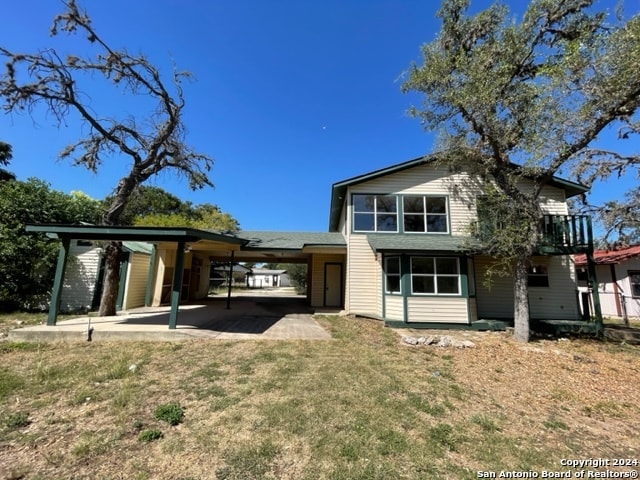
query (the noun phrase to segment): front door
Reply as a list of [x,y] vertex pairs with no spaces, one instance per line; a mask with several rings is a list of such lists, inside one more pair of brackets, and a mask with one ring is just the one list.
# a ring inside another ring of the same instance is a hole
[[325,291],[324,302],[324,306],[331,307],[338,307],[342,306],[342,264],[338,263],[325,263],[324,280],[325,278],[324,287]]

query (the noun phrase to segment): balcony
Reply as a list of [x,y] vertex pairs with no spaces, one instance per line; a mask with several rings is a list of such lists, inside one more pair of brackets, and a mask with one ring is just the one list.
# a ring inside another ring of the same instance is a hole
[[539,248],[539,253],[550,255],[559,255],[580,253],[584,253],[593,247],[592,225],[590,216],[586,215],[544,215],[540,222],[540,226],[542,237]]

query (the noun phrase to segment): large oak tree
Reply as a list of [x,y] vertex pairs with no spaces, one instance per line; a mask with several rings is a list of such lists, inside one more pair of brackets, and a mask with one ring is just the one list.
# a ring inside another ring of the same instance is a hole
[[[78,133],[83,136],[60,153],[60,159],[70,159],[74,165],[81,165],[98,174],[104,161],[127,162],[127,170],[115,187],[108,206],[101,220],[103,225],[116,225],[120,223],[122,213],[136,187],[161,171],[169,170],[186,178],[193,189],[211,185],[207,175],[214,161],[209,156],[195,152],[185,143],[185,127],[182,116],[185,103],[181,81],[189,77],[187,73],[174,70],[168,82],[164,80],[159,70],[143,55],[133,55],[123,48],[115,49],[102,38],[94,28],[88,14],[79,8],[74,0],[63,0],[65,11],[54,18],[51,30],[52,37],[62,33],[83,37],[94,53],[86,56],[58,52],[52,47],[33,53],[15,53],[0,46],[0,53],[6,60],[5,71],[0,80],[0,94],[5,112],[35,111],[43,104],[48,113],[62,122],[70,115],[79,116],[83,124]],[[96,112],[90,103],[92,88],[101,79],[109,82],[114,89],[120,89],[124,94],[145,100],[134,104],[153,104],[149,111],[137,112],[132,116],[119,116],[104,112]],[[116,241],[106,247],[106,273],[100,315],[114,315],[121,248]]]
[[[623,23],[593,9],[593,0],[532,0],[519,20],[511,15],[506,6],[497,3],[474,15],[468,13],[470,0],[444,0],[438,15],[443,25],[436,38],[422,47],[422,64],[411,65],[403,85],[403,91],[418,93],[423,101],[411,113],[420,119],[426,129],[439,132],[441,155],[455,168],[469,168],[486,180],[492,213],[505,228],[483,243],[481,251],[504,260],[514,277],[514,304],[515,338],[524,341],[529,340],[528,264],[540,241],[539,221],[542,213],[539,206],[541,192],[553,177],[590,158],[595,159],[593,147],[608,126],[633,124],[640,102],[640,79],[637,68],[640,57],[640,17],[636,16]],[[600,149],[595,166],[620,160],[617,153]],[[521,188],[526,179],[531,188]]]

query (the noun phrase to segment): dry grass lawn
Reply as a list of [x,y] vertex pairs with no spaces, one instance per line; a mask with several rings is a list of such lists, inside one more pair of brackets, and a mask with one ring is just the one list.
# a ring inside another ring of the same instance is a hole
[[[404,346],[399,337],[409,332],[386,329],[377,321],[322,316],[319,320],[335,339],[328,341],[193,341],[177,343],[84,343],[43,345],[0,343],[0,479],[14,479],[456,479],[477,478],[478,470],[563,470],[561,458],[638,458],[640,443],[640,347],[578,339],[519,344],[503,333],[447,333],[476,342],[473,349]],[[183,422],[173,427],[154,416],[156,407],[175,401],[185,410]],[[162,437],[148,441],[149,430]]]

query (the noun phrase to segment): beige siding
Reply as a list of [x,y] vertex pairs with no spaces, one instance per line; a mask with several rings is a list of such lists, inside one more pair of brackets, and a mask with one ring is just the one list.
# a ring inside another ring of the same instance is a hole
[[345,272],[344,261],[344,255],[338,254],[313,254],[312,259],[312,275],[313,275],[311,283],[311,306],[316,307],[320,307],[324,305],[324,301],[325,283],[324,279],[326,263],[338,263],[343,264],[342,270],[343,274],[343,291],[344,289],[344,276]]
[[149,268],[150,256],[138,253],[131,253],[126,280],[126,286],[125,295],[123,301],[123,310],[144,306],[145,295]]
[[467,298],[461,297],[452,297],[435,296],[431,297],[408,297],[407,302],[408,322],[458,323],[469,323],[468,312]]
[[396,295],[385,295],[385,320],[404,321],[404,306],[403,297]]
[[91,307],[101,255],[101,249],[93,246],[78,246],[76,241],[72,241],[70,245],[69,257],[61,296],[61,310],[66,311],[83,310]]
[[[555,257],[535,257],[532,262],[547,265],[549,274],[549,287],[529,287],[529,295],[530,317],[541,319],[578,319],[576,291],[573,269],[569,257],[565,256],[557,256]],[[492,261],[487,257],[476,257],[476,284],[478,317],[486,319],[497,318],[513,319],[513,279],[511,275],[493,278],[490,285],[485,284],[487,269]]]
[[[564,190],[550,186],[544,186],[539,197],[539,198],[542,211],[547,214],[562,215],[568,215],[568,209]],[[530,192],[533,186],[533,182],[527,180],[523,180],[520,184],[520,189],[526,192]]]
[[348,266],[346,290],[347,298],[345,307],[348,313],[357,314],[372,314],[378,316],[382,316],[381,299],[381,267],[377,258],[368,243],[365,235],[350,235],[348,239],[349,245],[347,262]]
[[530,318],[542,319],[564,319],[577,320],[579,316],[577,302],[575,275],[573,264],[568,256],[555,256],[553,257],[538,257],[533,261],[548,265],[549,279],[549,287],[529,287]]
[[[458,235],[465,235],[469,233],[468,226],[476,217],[475,197],[479,187],[471,182],[469,176],[463,173],[457,174],[450,174],[445,166],[423,165],[350,187],[348,198],[351,199],[351,193],[411,194],[438,194],[447,195],[449,200],[449,212],[451,228],[451,233]],[[351,206],[349,202],[348,232],[351,228]]]
[[495,276],[491,279],[491,283],[487,285],[487,271],[492,262],[490,258],[485,256],[475,256],[476,296],[478,315],[479,319],[485,319],[504,318],[508,319],[513,318],[513,280],[511,276],[499,277]]
[[[450,173],[446,166],[437,166],[433,164],[422,165],[349,187],[348,200],[353,193],[406,194],[440,194],[448,196],[451,233],[455,235],[469,235],[469,225],[476,220],[476,197],[483,194],[483,185],[466,173]],[[540,198],[542,211],[549,214],[568,214],[564,190],[546,185],[541,192]],[[524,179],[521,184],[522,190],[527,191],[531,190],[533,183]],[[348,207],[347,226],[347,233],[351,228],[351,206],[349,201]]]

